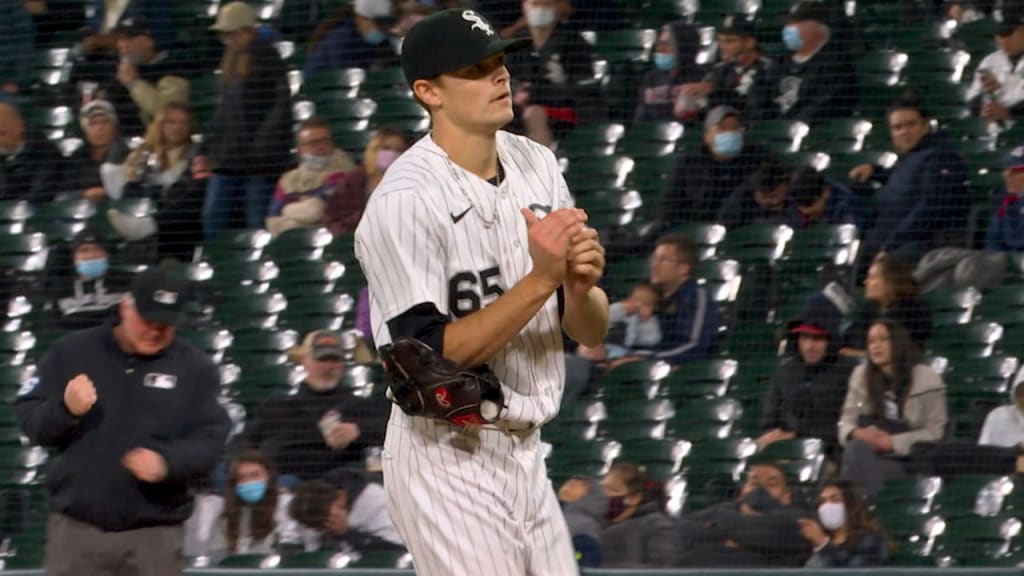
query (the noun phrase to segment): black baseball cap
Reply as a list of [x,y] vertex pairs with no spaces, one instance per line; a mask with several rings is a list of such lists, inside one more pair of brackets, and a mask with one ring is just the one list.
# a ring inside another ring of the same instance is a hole
[[467,9],[449,9],[428,16],[413,26],[404,38],[401,49],[401,64],[407,83],[411,86],[416,80],[433,78],[441,74],[452,72],[480,62],[500,52],[512,52],[527,47],[531,42],[530,38],[502,39],[492,25],[476,11]]
[[996,34],[1003,37],[1011,35],[1020,26],[1024,25],[1024,8],[1016,6],[1009,6],[1002,10],[1002,16],[996,31]]
[[98,231],[92,228],[87,227],[75,235],[72,240],[72,249],[75,250],[84,245],[91,244],[96,245],[106,250],[106,238]]
[[137,311],[145,320],[162,324],[177,325],[182,319],[188,288],[187,280],[182,276],[164,268],[158,267],[150,267],[136,275],[132,283],[131,291]]
[[747,19],[743,14],[732,14],[726,16],[718,30],[718,34],[737,36],[749,38],[756,37],[756,26],[754,22]]
[[142,17],[136,18],[124,18],[111,32],[116,35],[122,35],[131,37],[140,36],[152,36],[151,30],[146,19]]
[[787,17],[787,22],[815,21],[824,24],[828,24],[829,18],[829,9],[822,3],[815,0],[803,0],[793,6]]

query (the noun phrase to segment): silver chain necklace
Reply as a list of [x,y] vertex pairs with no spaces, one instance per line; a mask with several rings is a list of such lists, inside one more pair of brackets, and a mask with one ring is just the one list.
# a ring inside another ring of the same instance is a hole
[[[445,157],[451,176],[456,182],[462,194],[474,209],[478,209],[471,196],[467,191],[462,175],[447,155],[445,153]],[[498,199],[496,194],[493,198],[493,206],[490,219],[487,218],[482,209],[479,210],[480,216],[484,223],[485,227],[491,227],[498,221]],[[504,180],[504,174],[499,157],[497,165],[498,166],[495,187],[500,187]]]

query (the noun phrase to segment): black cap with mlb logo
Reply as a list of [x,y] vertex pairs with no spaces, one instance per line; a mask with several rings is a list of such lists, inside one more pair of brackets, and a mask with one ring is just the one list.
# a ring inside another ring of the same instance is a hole
[[150,267],[136,275],[131,286],[131,293],[134,299],[136,309],[145,320],[162,324],[176,325],[181,321],[187,296],[188,284],[184,277],[164,268],[156,267]]
[[449,9],[430,15],[413,26],[403,40],[401,51],[401,66],[410,87],[416,80],[433,78],[441,74],[453,72],[480,62],[500,52],[510,52],[524,48],[531,43],[530,38],[502,39],[492,25],[481,15],[475,11],[467,9]]

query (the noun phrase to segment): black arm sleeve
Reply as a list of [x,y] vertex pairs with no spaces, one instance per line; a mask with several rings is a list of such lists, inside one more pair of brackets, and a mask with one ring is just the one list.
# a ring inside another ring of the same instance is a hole
[[451,320],[441,313],[433,303],[426,302],[414,306],[401,314],[387,321],[387,324],[392,340],[404,336],[417,339],[426,344],[439,354],[443,356],[444,334],[445,327]]

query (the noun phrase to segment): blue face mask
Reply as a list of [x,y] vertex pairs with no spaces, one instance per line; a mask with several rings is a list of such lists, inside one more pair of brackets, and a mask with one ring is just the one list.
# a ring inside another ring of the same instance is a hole
[[93,280],[104,276],[108,268],[108,261],[104,258],[98,258],[100,259],[84,260],[76,263],[76,271],[78,275]]
[[797,51],[801,49],[804,43],[799,31],[799,29],[794,26],[788,25],[783,28],[782,33],[782,39],[786,48],[791,51]]
[[724,157],[731,158],[739,155],[742,150],[744,142],[742,132],[729,131],[719,133],[714,136],[713,143],[714,152],[718,155]]
[[660,53],[656,52],[654,55],[654,62],[655,66],[658,70],[667,71],[674,69],[676,65],[676,54]]
[[238,484],[235,489],[237,496],[244,502],[248,504],[254,504],[261,501],[266,493],[267,485],[265,481],[251,481]]
[[379,45],[384,42],[387,38],[386,34],[376,29],[369,32],[363,36],[364,43],[374,46]]

